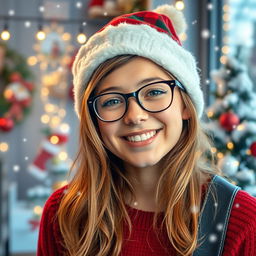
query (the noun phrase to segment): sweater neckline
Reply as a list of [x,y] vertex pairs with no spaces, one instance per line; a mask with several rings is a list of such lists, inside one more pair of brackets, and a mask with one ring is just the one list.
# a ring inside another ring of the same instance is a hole
[[135,208],[127,204],[126,203],[126,208],[131,212],[135,212],[141,214],[146,214],[153,215],[156,213],[153,211],[148,211]]
[[[131,218],[133,227],[143,228],[148,229],[152,227],[155,213],[154,211],[147,211],[135,208],[127,204],[126,203],[126,207],[130,218]],[[208,179],[206,183],[202,185],[202,200],[201,204],[202,206],[205,196],[205,194],[207,191],[208,186],[211,181],[211,179]],[[160,223],[164,216],[164,212],[159,212],[158,219],[158,223]]]
[[[130,218],[131,219],[133,228],[144,229],[150,230],[153,226],[153,223],[155,212],[151,211],[146,211],[134,208],[128,205],[126,205],[127,210]],[[157,227],[159,226],[158,224],[160,224],[163,218],[164,214],[163,212],[160,212],[158,216],[158,222]]]

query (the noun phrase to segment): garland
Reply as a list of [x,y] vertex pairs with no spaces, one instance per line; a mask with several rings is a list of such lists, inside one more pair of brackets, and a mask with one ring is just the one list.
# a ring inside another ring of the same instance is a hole
[[34,84],[28,81],[34,78],[28,66],[24,57],[15,51],[6,46],[7,45],[0,42],[0,131],[5,132],[11,131],[16,124],[20,123],[29,112],[32,103],[32,99],[34,88]]

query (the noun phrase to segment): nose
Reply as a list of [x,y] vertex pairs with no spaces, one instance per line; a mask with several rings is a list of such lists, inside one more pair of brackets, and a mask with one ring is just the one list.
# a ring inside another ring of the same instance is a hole
[[123,119],[125,124],[130,125],[136,124],[140,124],[142,122],[147,120],[148,118],[148,112],[141,108],[139,104],[135,101],[137,100],[133,98],[130,98],[128,103],[128,107],[127,111],[124,116]]

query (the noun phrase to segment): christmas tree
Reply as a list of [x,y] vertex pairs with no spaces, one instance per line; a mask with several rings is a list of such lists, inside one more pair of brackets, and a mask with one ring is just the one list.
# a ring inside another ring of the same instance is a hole
[[249,193],[256,197],[256,110],[256,94],[253,90],[253,84],[249,77],[245,66],[235,58],[229,57],[224,65],[218,70],[212,71],[212,78],[216,83],[215,98],[215,102],[207,108],[207,114],[210,120],[207,125],[207,127],[213,137],[215,147],[211,149],[217,156],[218,165],[224,174]]

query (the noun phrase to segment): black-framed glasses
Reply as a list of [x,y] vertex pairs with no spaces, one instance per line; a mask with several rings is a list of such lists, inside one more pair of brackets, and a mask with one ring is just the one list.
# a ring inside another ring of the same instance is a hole
[[155,82],[145,85],[139,89],[137,91],[125,94],[116,92],[105,93],[89,98],[87,102],[89,106],[94,112],[99,119],[105,122],[112,122],[116,121],[120,119],[124,116],[127,111],[129,103],[128,100],[130,97],[134,97],[141,108],[149,112],[154,113],[160,112],[165,110],[171,106],[173,100],[174,90],[175,86],[179,87],[181,90],[186,91],[183,85],[179,81],[175,80],[164,80]]

